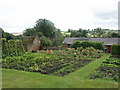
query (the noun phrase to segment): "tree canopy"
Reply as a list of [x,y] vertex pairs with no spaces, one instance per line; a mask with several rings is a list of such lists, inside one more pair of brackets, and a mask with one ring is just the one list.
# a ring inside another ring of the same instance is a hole
[[117,30],[112,30],[99,28],[93,29],[92,30],[88,29],[88,30],[80,28],[81,29],[76,30],[68,29],[68,31],[64,33],[69,33],[70,35],[70,37],[86,37],[91,38],[89,37],[100,38],[119,38],[120,36],[120,32]]
[[[63,38],[63,37],[61,33],[60,29],[57,29],[54,24],[54,22],[53,24],[50,20],[44,19],[38,19],[36,22],[35,26],[33,28],[29,28],[24,31],[23,35],[26,36],[32,36],[39,35],[41,40],[41,45],[46,46],[53,45],[53,46],[57,45],[57,46],[61,44],[62,44]],[[49,43],[46,43],[47,42]]]
[[35,27],[34,27],[37,32],[41,32],[45,35],[44,36],[51,38],[55,38],[56,37],[58,33],[58,29],[54,26],[54,22],[53,24],[50,20],[42,19],[40,19],[36,21],[36,23]]
[[0,29],[0,38],[6,38],[6,40],[15,39],[15,36],[9,33],[5,32],[4,31],[1,27]]

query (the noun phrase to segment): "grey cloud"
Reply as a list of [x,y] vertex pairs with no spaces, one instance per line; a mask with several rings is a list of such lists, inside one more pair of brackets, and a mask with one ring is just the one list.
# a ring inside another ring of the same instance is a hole
[[99,26],[103,26],[107,28],[112,27],[110,28],[114,27],[112,28],[116,27],[117,30],[118,26],[118,10],[116,9],[106,9],[100,8],[102,9],[94,9],[92,10],[95,18],[97,19],[94,21],[94,25],[95,24]]
[[93,12],[95,17],[99,18],[100,19],[104,19],[102,20],[107,19],[118,19],[118,10],[94,10]]

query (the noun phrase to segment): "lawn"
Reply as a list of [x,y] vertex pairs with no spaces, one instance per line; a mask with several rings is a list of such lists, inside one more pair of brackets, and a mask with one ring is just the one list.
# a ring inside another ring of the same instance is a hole
[[3,67],[2,72],[3,72],[2,75],[2,82],[3,80],[2,84],[3,88],[117,88],[118,86],[117,82],[113,81],[104,80],[98,79],[90,79],[88,78],[91,73],[99,67],[103,60],[107,59],[110,55],[108,54],[103,55],[100,59],[93,61],[85,66],[67,75],[62,77],[58,76],[48,75],[32,72],[28,72],[24,71],[9,69],[4,69]]

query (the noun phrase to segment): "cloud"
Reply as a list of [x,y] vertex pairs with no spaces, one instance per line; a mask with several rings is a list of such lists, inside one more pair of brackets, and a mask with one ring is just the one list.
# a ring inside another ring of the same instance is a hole
[[96,19],[94,20],[94,24],[95,24],[100,27],[106,28],[117,29],[118,27],[118,13],[117,9],[113,9],[115,10],[94,10],[94,15]]
[[107,0],[103,0],[106,1],[106,2],[102,2],[98,4],[100,5],[97,5],[93,8],[92,9],[93,14],[95,18],[94,21],[94,25],[98,26],[99,27],[107,28],[112,29],[118,29],[118,0],[113,1],[109,1],[107,2]]
[[34,26],[36,21],[41,18],[45,18],[52,21],[52,22],[56,24],[54,25],[58,28],[62,30],[67,30],[68,28],[73,29],[83,28],[87,29],[90,28],[90,29],[98,27],[98,26],[111,29],[117,29],[117,4],[119,0],[2,0],[0,4],[0,27],[4,29],[5,31],[10,32],[21,32],[27,28],[32,27]]
[[104,10],[106,11],[102,10],[104,11],[100,10],[102,11],[96,10],[94,10],[94,13],[96,17],[104,20],[109,19],[118,19],[118,13],[117,9],[115,10]]

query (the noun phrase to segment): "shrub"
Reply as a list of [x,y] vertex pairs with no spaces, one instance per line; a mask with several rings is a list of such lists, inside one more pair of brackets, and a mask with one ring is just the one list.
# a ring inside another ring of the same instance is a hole
[[120,44],[116,44],[112,45],[112,54],[115,55],[120,55]]
[[41,43],[41,46],[51,46],[52,45],[52,41],[48,38],[44,36],[43,35],[40,39]]
[[83,47],[85,49],[87,47],[94,47],[96,49],[103,50],[104,52],[104,47],[103,42],[99,42],[91,41],[78,41],[74,42],[71,46],[73,48],[77,49],[79,47]]

